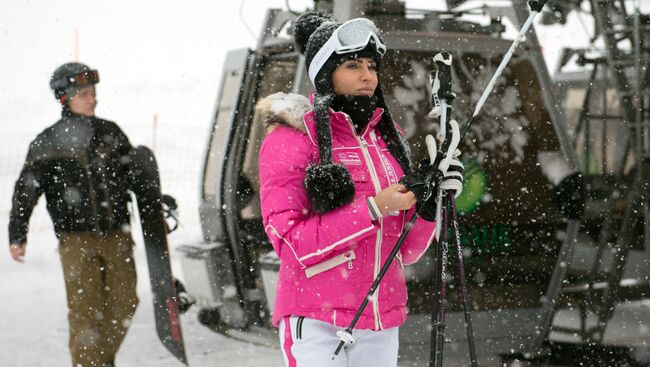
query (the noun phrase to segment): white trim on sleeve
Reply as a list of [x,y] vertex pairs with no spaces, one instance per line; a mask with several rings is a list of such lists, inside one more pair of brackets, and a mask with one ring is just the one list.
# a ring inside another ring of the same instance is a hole
[[301,260],[298,256],[293,246],[293,245],[280,235],[278,231],[272,225],[268,225],[265,229],[267,233],[270,228],[273,231],[274,235],[280,239],[286,244],[288,245],[297,261],[298,261],[304,270],[306,267],[301,261]]

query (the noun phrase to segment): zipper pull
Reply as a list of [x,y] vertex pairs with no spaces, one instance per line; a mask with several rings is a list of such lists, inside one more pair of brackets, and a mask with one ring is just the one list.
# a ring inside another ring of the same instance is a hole
[[353,269],[352,258],[352,253],[350,252],[346,252],[344,256],[347,260],[348,258],[348,269],[351,270]]
[[377,138],[374,130],[371,130],[369,134],[371,138],[371,139],[376,145],[377,141]]

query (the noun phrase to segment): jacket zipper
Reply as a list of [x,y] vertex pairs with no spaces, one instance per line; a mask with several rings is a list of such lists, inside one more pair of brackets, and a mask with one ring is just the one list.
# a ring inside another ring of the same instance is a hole
[[95,192],[90,159],[88,151],[86,153],[83,157],[84,158],[82,164],[86,170],[87,180],[92,211],[95,231],[96,233],[100,233],[99,215],[97,205],[96,190]]
[[[353,134],[360,145],[361,149],[372,179],[376,194],[381,191],[381,186],[374,165],[374,163],[369,153],[366,141],[356,133],[354,126],[347,114],[345,115]],[[373,274],[373,279],[377,278],[379,270],[381,266],[381,241],[383,234],[383,220],[379,219],[380,227],[376,237],[375,250],[375,258]],[[380,330],[381,324],[378,301],[378,295],[380,290],[380,286],[378,286],[373,296],[373,309],[375,325],[375,329]]]
[[103,196],[106,203],[107,217],[107,231],[111,231],[113,228],[114,219],[113,221],[113,212],[112,201],[110,196],[108,183],[106,179],[107,170],[106,169],[106,157],[108,157],[108,148],[106,152],[102,151],[98,152],[100,165],[99,170],[99,174],[104,190]]

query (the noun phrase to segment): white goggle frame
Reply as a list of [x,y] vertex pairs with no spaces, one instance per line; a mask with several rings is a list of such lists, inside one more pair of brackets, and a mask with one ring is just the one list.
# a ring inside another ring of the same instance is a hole
[[378,51],[382,57],[386,51],[386,47],[379,37],[377,28],[373,22],[364,18],[356,18],[348,21],[339,26],[332,34],[327,41],[316,54],[309,65],[308,74],[311,81],[315,84],[315,77],[333,53],[342,54],[359,51],[365,48],[372,37],[374,41]]

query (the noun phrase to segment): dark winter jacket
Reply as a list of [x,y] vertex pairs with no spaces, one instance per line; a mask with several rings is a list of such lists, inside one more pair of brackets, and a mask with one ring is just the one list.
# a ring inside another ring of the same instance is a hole
[[95,117],[83,117],[64,110],[61,119],[38,135],[30,145],[26,160],[15,186],[9,226],[9,243],[20,243],[25,241],[31,214],[41,194],[45,194],[48,211],[51,217],[57,234],[68,232],[91,232],[102,233],[127,226],[130,222],[127,204],[129,200],[128,154],[131,149],[131,145],[126,136],[115,123]]

